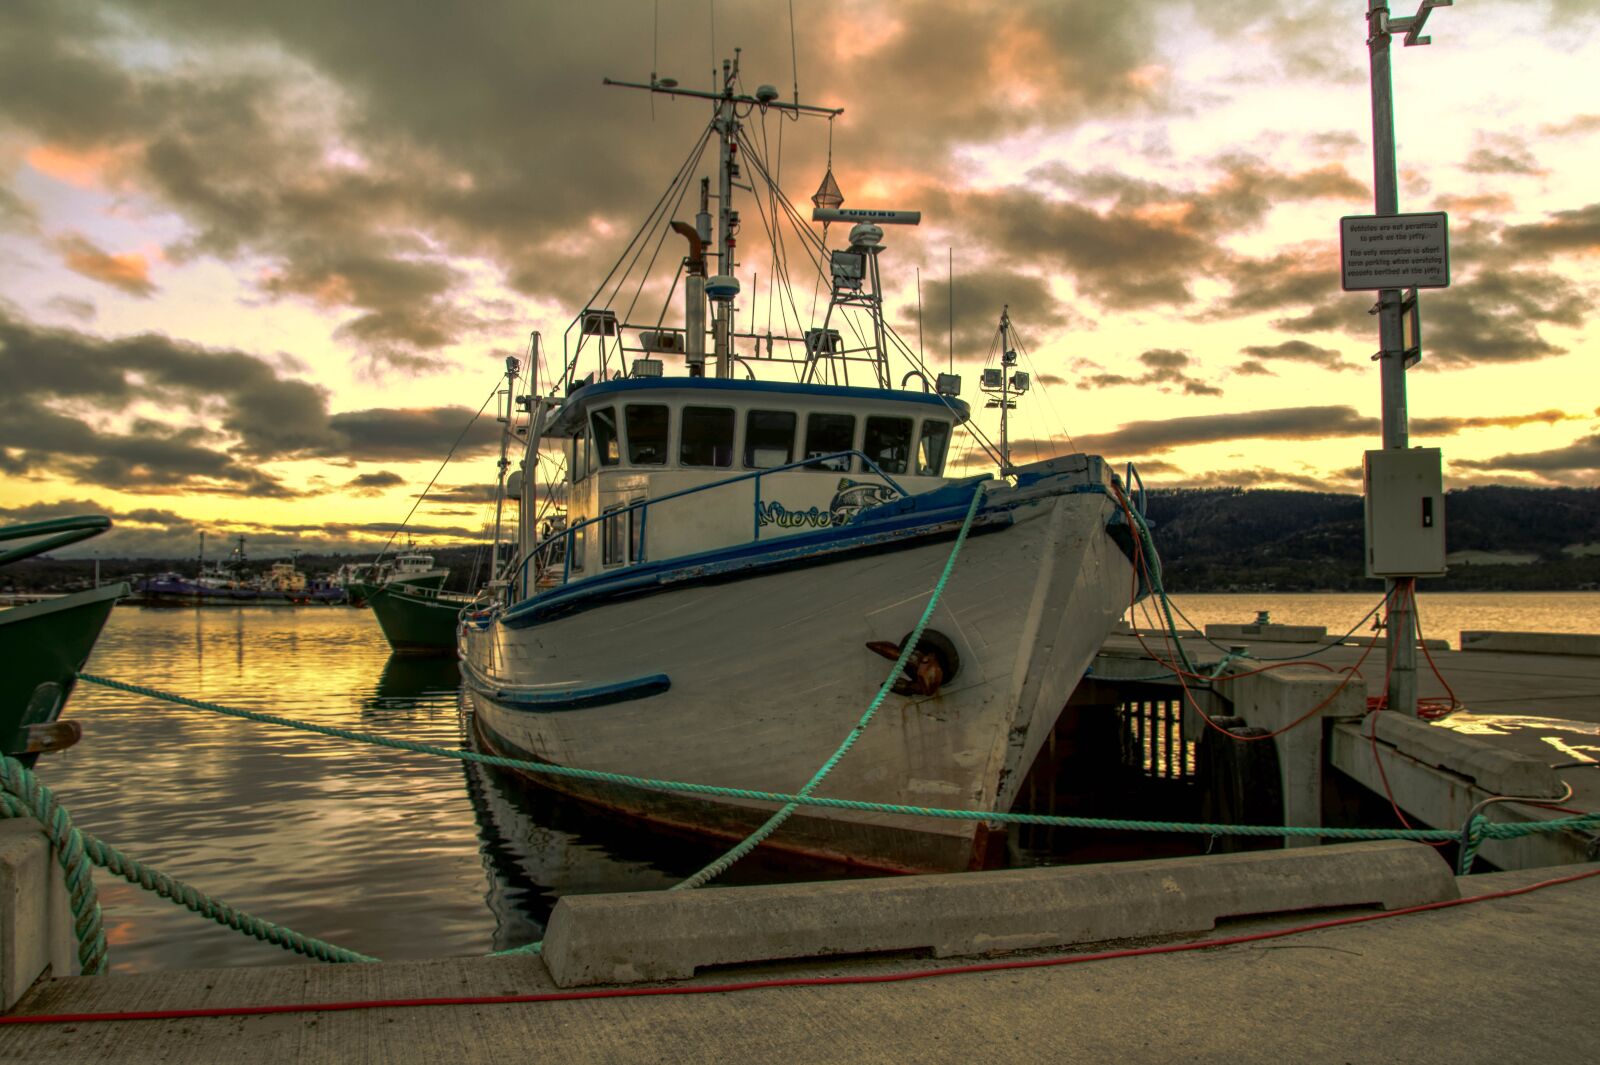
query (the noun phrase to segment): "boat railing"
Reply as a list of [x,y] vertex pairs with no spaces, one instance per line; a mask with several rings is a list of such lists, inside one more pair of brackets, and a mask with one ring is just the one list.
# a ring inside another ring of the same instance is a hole
[[1146,514],[1146,489],[1136,467],[1132,462],[1127,462],[1125,469],[1124,484],[1130,494],[1130,502],[1136,511],[1141,515]]
[[48,537],[36,542],[0,552],[0,566],[31,557],[99,535],[111,528],[111,520],[106,516],[91,515],[53,519],[16,525],[0,529],[0,542],[35,537]]
[[861,450],[852,449],[807,458],[775,467],[744,472],[716,481],[629,503],[578,523],[553,534],[534,545],[519,562],[517,587],[525,595],[529,587],[528,568],[541,552],[558,543],[564,545],[561,585],[568,583],[571,576],[571,566],[577,535],[590,527],[609,521],[621,520],[637,511],[639,523],[635,563],[648,560],[648,519],[650,508],[666,502],[748,481],[753,484],[752,542],[761,539],[761,516],[762,506],[761,483],[763,478],[797,469],[821,467],[827,463],[858,457],[867,471],[875,475],[903,498],[910,494]]

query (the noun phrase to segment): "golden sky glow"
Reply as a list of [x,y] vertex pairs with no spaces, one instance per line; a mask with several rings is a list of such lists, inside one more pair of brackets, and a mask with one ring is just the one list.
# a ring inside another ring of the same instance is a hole
[[[532,328],[556,343],[706,121],[703,107],[600,87],[601,77],[708,84],[713,53],[705,2],[662,0],[658,41],[650,3],[407,5],[381,16],[357,3],[20,0],[0,14],[0,519],[97,510],[118,518],[120,550],[188,553],[196,530],[250,533],[266,555],[290,546],[359,548],[387,535]],[[1247,8],[1201,0],[796,4],[795,71],[786,3],[716,3],[717,54],[742,46],[745,81],[848,109],[833,129],[833,168],[849,205],[922,209],[923,226],[889,231],[883,265],[898,331],[916,339],[916,271],[921,271],[927,361],[946,358],[946,248],[955,247],[955,355],[970,401],[1001,305],[1008,302],[1037,382],[1013,425],[1023,460],[1078,446],[1139,463],[1150,485],[1240,484],[1356,491],[1362,449],[1376,446],[1379,389],[1370,295],[1339,292],[1336,220],[1373,209],[1364,3],[1264,0]],[[1600,289],[1600,73],[1600,5],[1582,0],[1476,0],[1431,14],[1431,47],[1393,49],[1402,210],[1450,212],[1453,287],[1423,294],[1424,363],[1409,374],[1413,443],[1444,448],[1448,484],[1594,485],[1600,477],[1600,342],[1588,335]],[[481,526],[495,434],[484,424],[415,519],[427,539],[461,540]],[[762,129],[789,196],[803,206],[826,166],[827,124],[770,118]],[[741,281],[764,294],[772,260],[747,202]],[[742,311],[759,324],[770,313],[763,294]]]

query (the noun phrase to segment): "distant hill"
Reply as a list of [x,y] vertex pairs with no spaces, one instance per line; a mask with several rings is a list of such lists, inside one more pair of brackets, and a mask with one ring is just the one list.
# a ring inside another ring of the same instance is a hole
[[[1379,582],[1364,575],[1364,516],[1361,496],[1300,491],[1221,488],[1152,490],[1147,509],[1169,589],[1196,592],[1240,590],[1309,591],[1316,590],[1367,591]],[[1581,545],[1600,545],[1600,489],[1537,489],[1493,486],[1469,488],[1446,493],[1446,552],[1479,552],[1532,558],[1522,563],[1453,562],[1447,577],[1426,579],[1427,590],[1567,590],[1600,585],[1600,554],[1573,553]]]
[[[1299,491],[1222,488],[1152,490],[1147,507],[1169,590],[1194,592],[1245,591],[1369,591],[1379,583],[1363,575],[1364,527],[1362,499],[1355,495]],[[1454,562],[1447,577],[1426,579],[1427,590],[1567,590],[1600,586],[1600,545],[1589,555],[1573,553],[1575,547],[1600,544],[1600,489],[1533,489],[1495,486],[1467,488],[1446,494],[1446,551],[1481,553],[1473,563]],[[90,560],[41,558],[0,569],[0,590],[59,591],[87,585],[93,568]],[[426,549],[452,571],[448,587],[465,591],[477,557],[482,574],[482,548],[463,545]],[[175,569],[193,573],[194,562],[169,559],[103,559],[102,581]],[[346,562],[371,560],[371,553],[300,557],[299,566],[306,573],[327,573]],[[1481,561],[1487,554],[1517,556],[1532,560],[1517,564]],[[270,560],[263,558],[252,567],[263,571]]]

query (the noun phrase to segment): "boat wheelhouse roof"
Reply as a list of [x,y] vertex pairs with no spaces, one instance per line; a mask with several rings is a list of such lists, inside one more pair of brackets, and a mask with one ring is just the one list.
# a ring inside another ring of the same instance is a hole
[[571,393],[543,432],[546,437],[569,436],[581,426],[583,413],[601,399],[653,392],[680,392],[718,394],[730,401],[742,394],[766,397],[785,396],[811,405],[817,400],[845,400],[892,405],[909,404],[935,408],[954,417],[958,425],[970,418],[970,406],[959,399],[927,392],[790,382],[774,382],[715,378],[630,378],[587,384]]

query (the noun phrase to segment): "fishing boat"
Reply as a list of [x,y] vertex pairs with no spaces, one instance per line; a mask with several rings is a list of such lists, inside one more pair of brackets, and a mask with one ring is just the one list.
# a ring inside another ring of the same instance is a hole
[[345,602],[345,589],[329,579],[305,577],[294,561],[272,563],[261,575],[251,575],[245,550],[246,536],[238,535],[228,559],[208,565],[204,556],[205,535],[201,532],[197,575],[193,579],[173,570],[140,579],[135,586],[134,604],[155,608],[259,605],[272,606],[328,605]]
[[450,573],[449,567],[436,566],[433,556],[418,552],[412,544],[406,551],[390,560],[379,559],[370,564],[353,570],[343,585],[349,605],[358,606],[368,605],[374,593],[392,583],[404,583],[417,588],[442,589]]
[[[77,723],[59,717],[116,601],[131,592],[126,582],[115,583],[46,599],[0,611],[0,697],[0,750],[31,767],[40,753],[69,747],[82,737]],[[0,542],[29,539],[33,542],[0,552],[0,566],[97,536],[111,527],[110,519],[102,516],[80,516],[11,526],[0,530]]]
[[[839,111],[782,101],[769,85],[743,93],[736,59],[724,63],[719,91],[690,91],[665,78],[624,86],[710,102],[711,117],[644,233],[684,237],[682,326],[665,326],[667,306],[636,319],[601,300],[605,286],[568,329],[561,372],[526,399],[529,470],[543,444],[566,457],[565,526],[542,540],[527,519],[495,602],[462,615],[459,652],[478,737],[487,748],[516,757],[618,774],[789,794],[800,790],[848,735],[900,656],[963,530],[970,530],[928,625],[880,711],[817,793],[860,801],[1004,812],[1073,689],[1135,592],[1131,512],[1142,500],[1096,455],[1074,454],[1016,466],[974,426],[955,374],[933,374],[883,318],[884,226],[920,222],[915,211],[846,209],[829,165],[808,224],[769,178],[773,168],[746,127],[758,115],[835,117]],[[899,871],[959,870],[995,864],[1005,835],[981,820],[933,820],[804,806],[767,844],[839,862]],[[818,269],[828,306],[814,329],[738,329],[736,188],[747,178],[775,249],[784,217]],[[714,836],[738,838],[766,820],[776,804],[733,796],[707,798],[543,775],[541,781],[613,810]],[[700,211],[693,224],[669,218],[695,176],[693,163],[711,141],[718,147],[714,173],[700,180]],[[1001,477],[954,468],[957,433],[990,451]],[[1011,357],[998,368],[1002,418],[1026,383]],[[538,514],[532,477],[521,481],[521,515]],[[829,224],[850,224],[843,246],[829,246]],[[913,367],[894,386],[891,352]],[[718,182],[716,234],[711,233],[711,176]],[[682,356],[684,375],[667,376],[664,362]]]

